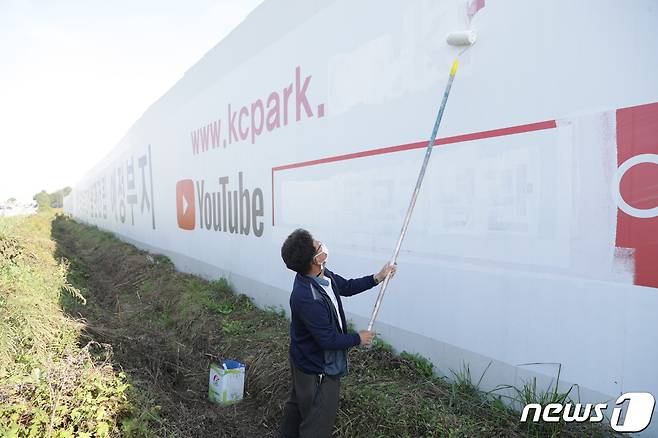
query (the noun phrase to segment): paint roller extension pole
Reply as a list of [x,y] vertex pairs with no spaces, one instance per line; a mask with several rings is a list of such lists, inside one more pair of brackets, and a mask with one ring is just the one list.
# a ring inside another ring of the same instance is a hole
[[[392,263],[396,263],[402,243],[408,227],[410,220],[420,189],[429,160],[446,105],[451,88],[458,66],[458,60],[455,59],[451,68],[450,73],[443,97],[433,129],[430,139],[428,143],[425,155],[420,171],[400,233],[394,253]],[[384,295],[390,279],[390,272],[383,281],[376,301],[374,307],[372,315],[368,325],[367,330],[371,331],[378,314]]]

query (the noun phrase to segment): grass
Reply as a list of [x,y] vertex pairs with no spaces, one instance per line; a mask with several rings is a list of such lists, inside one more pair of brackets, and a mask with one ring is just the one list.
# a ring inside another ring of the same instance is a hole
[[[0,426],[17,436],[28,436],[32,427],[39,431],[35,436],[73,436],[66,433],[118,436],[214,436],[221,432],[222,436],[275,436],[289,388],[289,323],[282,308],[258,309],[247,295],[237,292],[227,279],[209,281],[177,271],[168,258],[141,251],[106,232],[62,217],[45,214],[0,226],[2,247],[2,291],[9,282],[17,293],[1,294],[0,309],[11,308],[11,317],[2,319],[3,356],[8,353],[0,384],[0,394],[13,408],[0,412]],[[557,436],[607,436],[608,431],[583,425],[521,425],[520,416],[503,397],[479,389],[484,374],[475,382],[466,364],[449,379],[435,375],[432,363],[416,353],[403,352],[398,355],[388,343],[377,338],[372,349],[350,349],[349,375],[342,381],[341,402],[333,435],[348,437],[388,437]],[[207,401],[208,363],[223,358],[236,359],[248,365],[244,401],[223,409]],[[538,400],[548,403],[556,397],[542,398],[535,385],[516,390],[517,401]],[[38,248],[39,263],[31,269],[25,263]],[[20,376],[19,383],[9,383],[8,376]]]
[[62,299],[84,304],[86,300],[81,291],[69,283],[68,277],[71,267],[68,262],[55,256],[56,245],[49,237],[53,216],[50,210],[29,218],[25,217],[2,218],[0,222],[0,435],[7,437],[67,437],[114,436],[118,435],[149,436],[147,423],[152,419],[151,412],[138,406],[143,405],[126,374],[112,367],[111,346],[93,342],[79,343],[83,323],[65,315],[60,305]]

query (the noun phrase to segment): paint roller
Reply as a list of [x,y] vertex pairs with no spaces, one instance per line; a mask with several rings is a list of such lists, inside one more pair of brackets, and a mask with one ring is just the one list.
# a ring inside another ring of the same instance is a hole
[[[447,34],[446,41],[449,45],[463,48],[458,54],[452,64],[448,80],[428,144],[424,158],[405,218],[400,233],[395,249],[391,264],[396,264],[402,242],[406,233],[410,220],[420,189],[429,160],[446,105],[454,78],[458,67],[458,61],[459,57],[464,51],[475,43],[477,35],[473,30],[459,31]],[[368,325],[367,330],[371,331],[379,312],[382,301],[390,279],[390,272],[383,281]]]
[[[476,32],[472,30],[466,30],[464,31],[458,31],[450,33],[446,36],[446,41],[449,45],[454,46],[463,47],[467,48],[474,44],[477,38]],[[462,51],[460,54],[464,52]]]

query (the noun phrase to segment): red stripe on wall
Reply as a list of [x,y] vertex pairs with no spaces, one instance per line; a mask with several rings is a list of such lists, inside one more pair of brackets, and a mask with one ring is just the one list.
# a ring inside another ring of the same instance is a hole
[[[465,134],[449,137],[437,139],[434,144],[435,146],[496,137],[548,129],[556,128],[556,124],[555,120],[541,122],[473,133]],[[272,170],[277,171],[321,164],[363,157],[383,154],[408,150],[427,147],[428,141],[422,141],[413,143],[374,149],[353,153],[312,160],[273,167]]]
[[[288,164],[274,167],[272,169],[272,225],[274,225],[274,172],[289,169],[316,165],[358,158],[414,149],[427,147],[428,141],[421,141],[407,144],[374,149],[353,153],[334,156],[313,160]],[[554,119],[545,121],[479,132],[465,134],[436,139],[433,146],[477,140],[543,130],[556,128],[556,123]]]

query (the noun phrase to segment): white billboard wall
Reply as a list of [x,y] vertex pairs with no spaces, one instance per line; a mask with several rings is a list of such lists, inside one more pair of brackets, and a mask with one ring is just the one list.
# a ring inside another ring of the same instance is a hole
[[[267,0],[198,63],[134,125],[119,145],[76,185],[64,208],[76,218],[109,230],[143,248],[168,255],[180,269],[210,277],[225,276],[260,305],[287,305],[294,275],[280,259],[280,245],[293,229],[304,226],[331,249],[330,268],[348,278],[376,272],[392,254],[455,51],[444,42],[447,32],[475,27],[480,40],[463,55],[424,184],[376,328],[394,347],[426,355],[445,375],[467,363],[476,377],[489,365],[482,388],[503,384],[522,385],[530,376],[548,384],[560,365],[563,384],[578,383],[582,401],[613,401],[622,392],[645,391],[658,395],[658,267],[658,198],[656,164],[658,153],[658,5],[655,1],[617,2],[522,1],[376,2]],[[347,315],[359,329],[365,327],[377,294],[377,288],[346,301]]]

